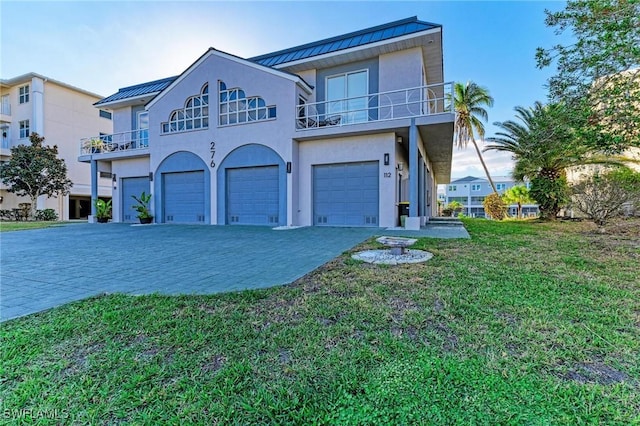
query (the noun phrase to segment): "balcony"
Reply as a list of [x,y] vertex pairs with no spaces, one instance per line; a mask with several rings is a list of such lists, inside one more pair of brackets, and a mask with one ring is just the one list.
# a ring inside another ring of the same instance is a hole
[[80,146],[80,156],[99,154],[122,153],[134,153],[148,149],[148,129],[142,130],[135,130],[81,139]]
[[377,93],[364,96],[299,105],[296,112],[296,130],[301,131],[326,127],[346,126],[370,122],[380,122],[406,118],[421,117],[445,113],[450,114],[455,113],[451,101],[453,94],[453,82],[441,84],[422,86],[418,87]]

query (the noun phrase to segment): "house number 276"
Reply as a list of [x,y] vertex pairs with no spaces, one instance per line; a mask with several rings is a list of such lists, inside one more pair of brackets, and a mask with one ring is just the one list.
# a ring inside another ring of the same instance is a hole
[[210,151],[211,157],[210,166],[211,168],[215,168],[215,163],[214,158],[216,150],[215,149],[215,142],[211,141],[213,142],[210,142]]

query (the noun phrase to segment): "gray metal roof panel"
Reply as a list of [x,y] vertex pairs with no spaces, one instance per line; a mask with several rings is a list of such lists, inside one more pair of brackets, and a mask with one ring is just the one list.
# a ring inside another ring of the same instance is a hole
[[326,53],[334,52],[348,48],[360,46],[378,41],[385,40],[435,28],[442,27],[438,24],[421,21],[414,17],[392,22],[378,26],[318,41],[295,47],[255,57],[248,59],[263,65],[271,67],[296,60],[304,59]]
[[118,92],[103,99],[102,99],[93,105],[100,105],[129,98],[131,98],[147,94],[159,92],[171,84],[177,77],[176,76],[154,81],[121,88]]

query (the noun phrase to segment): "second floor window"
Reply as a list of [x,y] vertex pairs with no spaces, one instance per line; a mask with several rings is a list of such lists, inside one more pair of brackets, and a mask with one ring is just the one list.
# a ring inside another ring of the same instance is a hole
[[[209,122],[209,107],[208,84],[204,84],[199,95],[189,97],[186,101],[184,108],[172,111],[167,122],[162,123],[162,133],[169,133],[178,132],[208,128]],[[148,129],[148,115],[143,117]],[[139,130],[141,125],[139,121],[138,126]]]
[[504,183],[497,183],[496,186],[496,188],[498,191],[506,189],[506,184]]
[[457,190],[457,186],[455,185],[449,185],[448,187],[448,191],[455,191]]
[[19,137],[22,138],[28,138],[30,134],[30,125],[29,120],[19,121]]
[[472,184],[471,188],[473,192],[474,191],[480,191],[481,187],[481,185],[479,184]]
[[326,112],[327,116],[339,116],[342,123],[355,123],[367,121],[368,117],[368,70],[359,71],[327,77],[326,82]]
[[223,81],[219,81],[219,105],[220,109],[219,116],[219,126],[275,119],[276,117],[276,105],[268,106],[263,98],[258,96],[253,96],[247,97],[244,91],[240,87],[228,88]]
[[29,92],[30,86],[26,85],[19,88],[19,103],[21,104],[28,103],[29,101]]

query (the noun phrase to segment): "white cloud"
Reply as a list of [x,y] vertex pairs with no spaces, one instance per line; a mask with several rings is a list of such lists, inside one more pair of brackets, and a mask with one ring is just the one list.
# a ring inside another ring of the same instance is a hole
[[[464,151],[454,147],[452,165],[452,179],[454,179],[468,176],[485,177],[485,173],[475,149],[472,144],[470,144]],[[513,170],[514,164],[511,154],[497,151],[490,151],[481,153],[491,176],[510,176]],[[482,152],[484,142],[479,142],[479,147]]]

